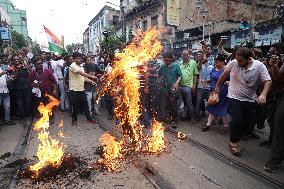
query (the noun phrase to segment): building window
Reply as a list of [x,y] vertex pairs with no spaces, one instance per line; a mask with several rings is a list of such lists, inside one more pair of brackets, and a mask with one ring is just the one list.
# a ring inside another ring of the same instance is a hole
[[151,18],[151,26],[153,27],[158,25],[158,15]]
[[143,32],[147,31],[147,20],[146,20],[142,22],[142,30]]

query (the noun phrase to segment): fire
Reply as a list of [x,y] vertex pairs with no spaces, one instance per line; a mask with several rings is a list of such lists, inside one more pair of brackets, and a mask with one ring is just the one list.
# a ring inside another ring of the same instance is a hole
[[177,134],[177,138],[180,139],[184,140],[188,138],[187,137],[186,134],[182,133],[183,132],[178,132]]
[[52,165],[53,167],[57,167],[61,164],[63,155],[64,153],[64,145],[57,140],[49,136],[48,127],[49,129],[49,117],[52,113],[52,108],[59,105],[59,101],[55,98],[47,95],[50,101],[50,103],[45,106],[41,103],[38,109],[42,116],[34,125],[34,130],[39,131],[38,138],[40,141],[40,143],[38,147],[37,156],[39,160],[39,162],[34,165],[30,166],[30,170],[34,173],[34,178],[37,178],[40,170],[48,165]]
[[[160,32],[155,29],[151,29],[144,33],[139,30],[138,29],[132,43],[125,48],[122,52],[115,54],[116,60],[112,66],[112,70],[106,77],[106,82],[107,81],[99,92],[99,96],[101,96],[107,92],[114,97],[114,101],[115,107],[114,111],[115,115],[118,120],[118,128],[122,128],[122,134],[123,138],[121,142],[117,142],[110,134],[103,135],[102,139],[104,146],[104,158],[110,170],[116,168],[115,164],[109,164],[111,161],[116,159],[121,156],[120,151],[125,146],[129,146],[137,152],[142,150],[142,146],[144,139],[142,130],[143,126],[138,122],[141,115],[141,106],[139,88],[140,90],[139,74],[147,72],[146,66],[149,61],[154,59],[159,54],[160,54],[163,48],[161,43],[158,39]],[[150,152],[160,152],[165,148],[164,143],[164,137],[162,125],[156,121],[154,121],[153,133],[148,142]]]
[[112,136],[108,133],[104,133],[106,134],[103,134],[100,140],[102,141],[103,147],[103,153],[104,159],[101,160],[101,164],[102,163],[107,167],[109,171],[113,171],[117,169],[118,167],[118,161],[122,156],[121,151],[122,149],[121,142],[119,142]]
[[164,133],[164,129],[163,125],[155,120],[153,120],[152,136],[148,139],[148,144],[149,152],[154,153],[158,153],[164,151],[165,147]]

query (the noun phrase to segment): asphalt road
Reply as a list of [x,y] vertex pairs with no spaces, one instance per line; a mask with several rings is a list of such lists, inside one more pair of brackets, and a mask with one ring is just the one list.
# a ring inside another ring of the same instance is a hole
[[[138,163],[146,164],[152,175],[150,179],[137,169],[137,165],[130,163],[123,164],[119,172],[113,173],[97,170],[92,170],[91,178],[85,179],[80,179],[77,173],[71,173],[66,176],[59,177],[55,180],[44,182],[35,183],[29,180],[19,180],[11,187],[16,188],[79,188],[87,189],[92,188],[158,188],[170,188],[185,189],[192,188],[197,189],[230,188],[234,189],[243,188],[247,189],[252,188],[264,189],[277,187],[262,179],[241,169],[237,168],[199,148],[194,145],[178,139],[171,133],[167,131],[167,151],[159,156],[148,155],[139,157]],[[106,119],[106,113],[98,117],[100,125],[92,125],[88,123],[83,115],[79,116],[78,127],[71,126],[71,120],[68,114],[56,112],[56,123],[50,127],[50,134],[60,139],[67,146],[65,152],[83,158],[90,165],[98,160],[99,156],[96,152],[96,148],[100,146],[99,138],[104,133],[103,129],[108,130],[113,129],[112,122]],[[178,130],[199,141],[233,158],[228,151],[228,136],[221,135],[213,129],[203,134],[200,130],[201,124],[197,125],[191,125],[187,122],[180,122],[178,126]],[[18,124],[14,126],[1,126],[0,139],[0,156],[8,152],[14,153],[22,145],[20,141],[23,137],[25,129],[22,125]],[[250,140],[244,143],[245,149],[243,156],[237,159],[237,160],[247,164],[261,172],[264,163],[269,154],[269,150],[258,147],[256,140]],[[4,159],[0,159],[0,188],[8,188],[13,169],[3,167],[15,159],[12,156]],[[31,131],[25,151],[22,155],[29,160],[36,162],[36,153],[39,142],[37,138],[37,132]],[[284,183],[283,168],[270,176]],[[64,138],[59,137],[57,134],[59,130],[57,126],[61,118],[64,122],[63,133],[64,131]],[[144,129],[145,134],[149,133],[149,129]],[[152,184],[156,182],[158,186]]]

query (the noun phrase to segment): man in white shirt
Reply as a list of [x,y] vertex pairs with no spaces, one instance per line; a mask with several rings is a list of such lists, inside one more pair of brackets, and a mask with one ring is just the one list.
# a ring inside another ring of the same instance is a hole
[[13,125],[12,121],[11,123],[10,110],[10,98],[9,91],[7,85],[7,71],[4,71],[1,67],[0,70],[0,104],[2,104],[4,109],[5,120],[5,124],[8,125]]
[[[223,73],[220,77],[216,85],[215,91],[218,93],[221,85],[230,74],[230,82],[229,86],[228,95],[230,103],[231,114],[230,133],[230,141],[229,146],[232,153],[237,156],[241,155],[241,149],[239,143],[241,139],[242,135],[246,133],[252,121],[253,109],[256,101],[259,104],[266,104],[266,97],[271,87],[271,78],[265,65],[261,62],[252,58],[252,52],[249,48],[241,47],[236,52],[236,59],[228,63]],[[256,92],[257,86],[262,83],[263,85],[263,89],[260,95],[257,98]]]
[[97,121],[93,120],[90,114],[86,98],[85,90],[84,85],[85,81],[89,82],[93,84],[95,83],[90,79],[96,80],[94,79],[98,79],[96,77],[91,75],[84,72],[84,68],[80,66],[82,62],[83,56],[81,53],[75,52],[74,51],[73,56],[74,62],[70,65],[69,72],[69,89],[71,94],[72,102],[72,125],[77,125],[77,117],[79,106],[81,103],[83,106],[83,108],[86,115],[87,121],[93,124],[97,123],[95,122]]

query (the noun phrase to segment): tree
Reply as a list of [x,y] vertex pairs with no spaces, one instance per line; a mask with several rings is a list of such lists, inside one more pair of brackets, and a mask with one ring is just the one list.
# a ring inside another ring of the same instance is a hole
[[71,43],[73,44],[68,44],[66,47],[67,52],[71,54],[76,51],[79,51],[84,52],[83,45],[79,43]]
[[125,36],[120,37],[112,36],[107,36],[109,37],[105,37],[100,43],[101,52],[105,54],[113,54],[115,50],[120,49],[125,42],[126,40]]
[[23,47],[27,47],[28,46],[28,42],[27,41],[24,37],[24,35],[19,33],[16,31],[12,31],[12,48],[15,50],[19,50],[23,48]]
[[40,54],[41,50],[40,45],[36,42],[38,41],[33,41],[31,50],[33,55]]

